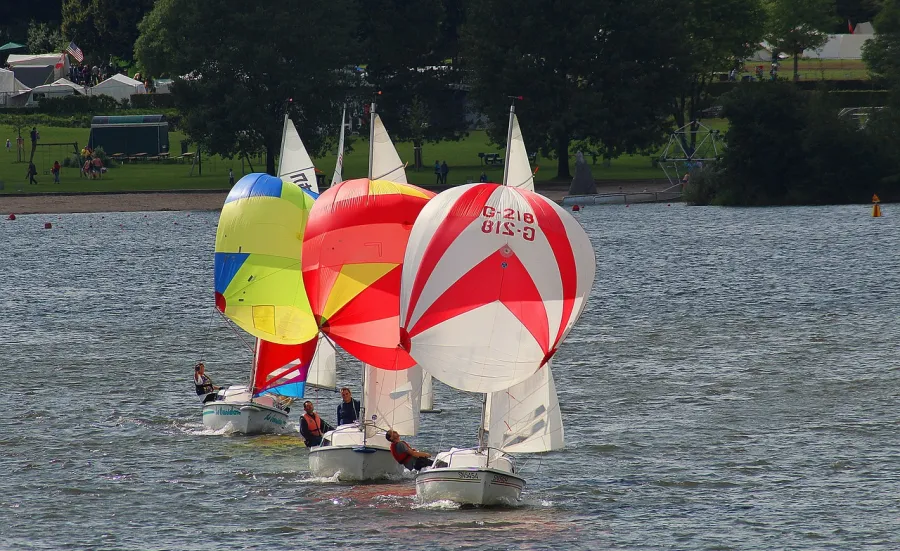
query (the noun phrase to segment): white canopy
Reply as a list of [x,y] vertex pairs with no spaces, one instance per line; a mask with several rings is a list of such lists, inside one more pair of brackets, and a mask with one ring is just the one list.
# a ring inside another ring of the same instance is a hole
[[141,82],[124,75],[116,74],[91,88],[91,95],[108,95],[120,101],[123,99],[129,99],[132,94],[141,94],[146,93],[146,88]]
[[28,90],[29,89],[16,79],[13,72],[5,69],[0,69],[0,94],[5,93],[10,93]]
[[830,35],[827,41],[821,48],[805,50],[802,55],[803,57],[817,59],[861,59],[862,55],[862,47],[865,42],[874,36],[870,34],[840,34],[836,35]]
[[66,54],[61,53],[33,54],[10,54],[7,59],[7,63],[12,67],[19,66],[43,66],[63,64],[63,69],[68,69],[68,60]]
[[84,95],[86,93],[84,87],[78,85],[64,78],[61,78],[50,84],[38,86],[32,89],[32,93],[42,93],[51,96],[60,96],[71,95],[75,93]]

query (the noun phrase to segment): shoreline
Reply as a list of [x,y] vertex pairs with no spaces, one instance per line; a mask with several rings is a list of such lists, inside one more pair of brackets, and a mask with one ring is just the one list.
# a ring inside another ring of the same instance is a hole
[[[219,211],[223,205],[229,190],[210,191],[204,190],[178,190],[174,191],[142,191],[114,193],[109,192],[22,194],[0,194],[0,212],[4,217],[8,215],[93,213],[118,212],[197,211]],[[643,191],[661,191],[667,187],[666,181],[626,181],[597,183],[597,194],[612,193],[639,193]],[[568,186],[539,186],[536,191],[554,201],[559,202],[568,194]]]

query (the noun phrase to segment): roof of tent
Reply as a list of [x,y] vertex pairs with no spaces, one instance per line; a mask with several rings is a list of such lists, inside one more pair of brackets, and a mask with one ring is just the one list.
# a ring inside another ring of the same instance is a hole
[[84,88],[64,78],[62,78],[50,84],[38,86],[32,89],[33,92],[38,93],[58,92],[66,88],[83,95],[86,93]]
[[123,85],[131,86],[132,87],[143,86],[143,83],[127,76],[120,74],[116,74],[94,86],[94,89],[109,87],[119,87]]
[[62,53],[50,53],[46,54],[39,54],[35,55],[29,54],[12,54],[8,56],[7,63],[11,66],[21,65],[26,66],[40,66],[55,65],[59,63],[68,64],[67,56]]
[[10,51],[15,50],[22,49],[27,46],[13,42],[8,42],[0,47],[0,52]]
[[11,92],[24,91],[28,90],[27,86],[23,85],[20,81],[16,79],[13,71],[2,69],[0,69],[0,93],[7,93]]
[[871,22],[863,22],[856,25],[854,32],[855,35],[872,35],[875,33],[874,28]]

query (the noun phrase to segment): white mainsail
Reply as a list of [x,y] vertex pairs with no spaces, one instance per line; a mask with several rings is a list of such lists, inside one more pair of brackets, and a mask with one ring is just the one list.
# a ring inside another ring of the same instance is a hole
[[422,392],[422,369],[417,365],[405,370],[389,370],[381,369],[365,364],[364,404],[366,419],[374,421],[376,426],[382,429],[392,429],[403,435],[415,436],[418,431]]
[[307,387],[318,388],[332,390],[336,390],[336,354],[334,346],[329,339],[320,334],[315,354],[311,362],[308,372],[306,382]]
[[344,156],[345,127],[346,115],[346,108],[345,106],[342,112],[341,125],[337,153],[337,157],[334,174],[331,183],[331,187],[343,181],[342,171]]
[[434,407],[433,384],[432,374],[423,371],[422,393],[421,398],[421,406],[420,411],[425,412],[435,412]]
[[370,180],[376,180],[381,179],[399,183],[408,183],[405,171],[405,167],[380,118],[377,114],[373,114],[372,120],[370,165]]
[[314,165],[294,125],[289,116],[285,114],[278,176],[299,186],[307,188],[318,193],[318,186],[316,178]]
[[504,174],[504,185],[534,191],[534,174],[529,163],[528,156],[521,130],[516,116],[511,108],[509,132],[508,133],[509,138],[507,146],[507,162]]
[[492,393],[488,397],[487,410],[485,414],[485,427],[489,432],[488,443],[490,447],[513,453],[534,453],[562,449],[564,445],[564,432],[554,380],[549,362],[530,378],[506,390]]

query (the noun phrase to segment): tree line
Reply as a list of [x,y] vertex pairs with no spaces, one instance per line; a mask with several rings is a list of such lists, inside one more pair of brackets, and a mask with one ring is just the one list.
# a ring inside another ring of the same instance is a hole
[[[895,0],[639,0],[416,0],[295,0],[247,2],[228,0],[58,0],[60,39],[76,41],[89,57],[112,57],[134,63],[145,75],[175,77],[174,94],[185,131],[207,152],[236,157],[265,150],[268,172],[274,172],[284,113],[290,114],[310,150],[316,155],[332,149],[341,106],[347,103],[364,104],[378,97],[378,108],[395,139],[413,142],[420,152],[424,144],[463,138],[468,127],[467,105],[486,117],[489,136],[500,145],[505,141],[509,96],[522,96],[517,108],[529,148],[557,161],[556,177],[569,179],[569,153],[574,148],[596,152],[610,159],[629,153],[646,153],[657,150],[672,129],[698,119],[701,111],[710,105],[708,83],[756,51],[763,39],[793,57],[824,42],[826,34],[884,12]],[[52,0],[34,0],[52,13]]]

